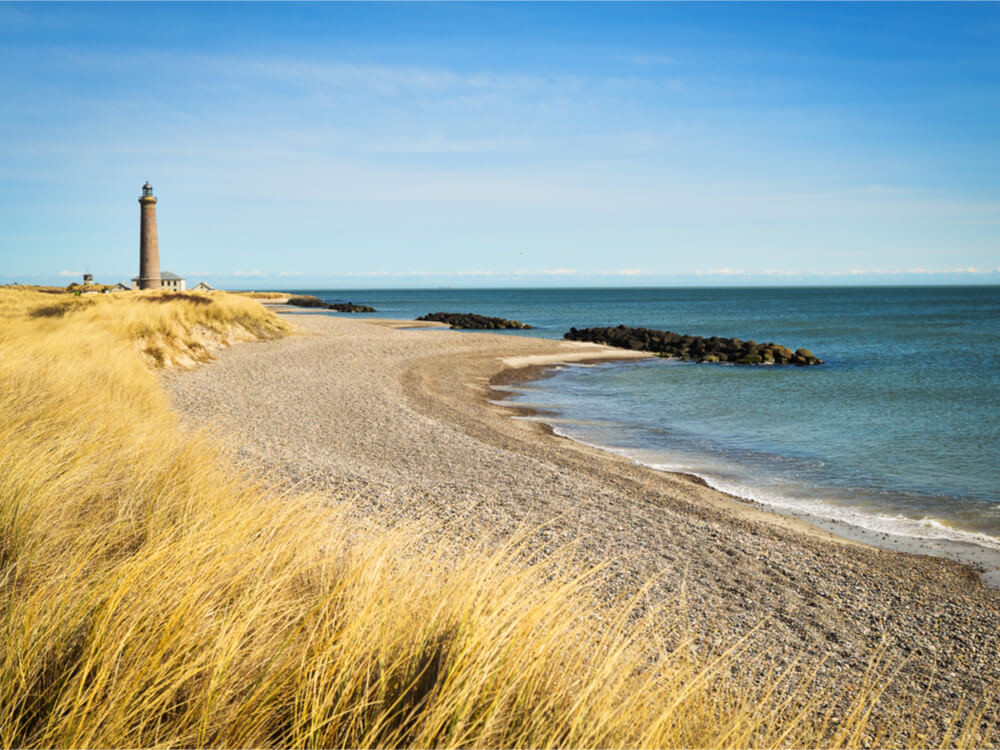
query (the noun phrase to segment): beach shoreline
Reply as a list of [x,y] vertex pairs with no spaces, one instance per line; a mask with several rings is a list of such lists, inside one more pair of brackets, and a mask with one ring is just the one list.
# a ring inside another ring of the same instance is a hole
[[[603,459],[625,460],[642,469],[703,487],[713,492],[712,503],[720,503],[728,511],[738,513],[749,507],[764,514],[758,520],[783,525],[789,521],[802,533],[813,534],[837,543],[862,545],[877,549],[879,545],[825,530],[820,526],[794,514],[777,512],[754,500],[713,487],[706,478],[690,472],[659,470],[602,447],[590,444],[559,434],[544,418],[555,414],[540,408],[520,405],[507,400],[512,393],[502,391],[503,387],[545,378],[554,375],[560,365],[573,363],[592,365],[631,361],[656,356],[622,350],[624,354],[640,356],[613,356],[614,350],[607,352],[582,353],[576,357],[554,354],[532,355],[524,357],[497,357],[503,368],[489,378],[489,389],[482,394],[482,401],[487,404],[502,406],[511,416],[530,419],[544,435],[590,451],[597,451]],[[916,550],[899,550],[919,554]]]
[[609,603],[645,587],[651,602],[685,601],[692,631],[712,643],[740,637],[771,655],[772,666],[815,669],[818,681],[843,686],[863,679],[873,652],[902,665],[893,695],[901,707],[925,692],[940,718],[964,696],[976,696],[1000,686],[1000,592],[985,587],[970,569],[944,559],[891,552],[847,540],[795,517],[779,514],[711,489],[699,478],[656,471],[629,459],[555,435],[538,422],[514,418],[492,386],[538,375],[570,355],[598,359],[634,352],[595,349],[544,339],[438,330],[402,329],[378,319],[351,319],[277,309],[304,333],[281,341],[236,347],[195,372],[167,374],[163,380],[175,408],[192,427],[210,424],[241,460],[295,488],[316,490],[356,504],[357,511],[387,521],[430,518],[461,547],[508,539],[530,528],[533,553],[543,556],[571,547],[580,563],[604,565],[599,588]]
[[651,471],[684,478],[707,487],[737,503],[749,504],[767,513],[796,519],[806,524],[806,530],[828,532],[844,543],[858,544],[888,551],[947,559],[963,566],[978,575],[985,585],[1000,590],[1000,552],[980,546],[952,541],[946,544],[929,538],[904,536],[875,530],[835,518],[822,516],[789,506],[774,506],[753,497],[751,493],[739,494],[739,490],[730,490],[713,475],[656,467],[633,457],[627,452],[589,443],[558,431],[545,417],[551,417],[558,421],[559,413],[536,406],[526,406],[509,400],[515,393],[517,384],[552,377],[558,373],[563,364],[609,364],[633,359],[610,358],[590,360],[566,360],[544,364],[524,363],[508,358],[503,360],[505,368],[492,378],[490,386],[498,390],[494,402],[510,409],[513,416],[536,420],[548,434],[610,454],[626,458]]

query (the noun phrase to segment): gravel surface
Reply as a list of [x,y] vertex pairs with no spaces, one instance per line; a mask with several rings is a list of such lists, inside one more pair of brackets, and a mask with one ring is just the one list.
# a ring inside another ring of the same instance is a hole
[[[903,710],[926,698],[930,732],[946,720],[960,699],[1000,691],[1000,592],[984,587],[973,572],[951,561],[881,550],[841,540],[808,524],[735,500],[688,477],[657,472],[554,435],[538,422],[511,419],[514,410],[492,403],[491,383],[537,374],[538,356],[607,356],[589,345],[501,335],[395,328],[390,321],[343,319],[322,314],[283,313],[302,333],[276,342],[240,345],[219,355],[218,360],[189,372],[170,372],[162,379],[176,409],[190,426],[211,425],[239,457],[280,484],[318,490],[353,503],[357,513],[387,522],[426,519],[459,548],[503,541],[529,529],[531,554],[546,555],[572,543],[583,562],[608,564],[599,588],[609,602],[655,579],[648,598],[680,613],[704,646],[723,646],[748,633],[751,648],[767,650],[766,666],[816,673],[818,683],[849,690],[860,683],[874,652],[882,645],[885,660],[900,670],[887,692],[883,711]],[[994,727],[982,741],[998,744],[1000,736]],[[509,371],[512,362],[537,367]]]

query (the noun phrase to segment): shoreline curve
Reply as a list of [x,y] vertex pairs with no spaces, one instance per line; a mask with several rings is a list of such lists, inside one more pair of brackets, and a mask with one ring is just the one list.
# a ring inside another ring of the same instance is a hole
[[596,362],[601,350],[532,337],[391,327],[378,320],[295,313],[283,316],[307,335],[228,349],[212,363],[188,372],[166,374],[162,380],[176,411],[194,429],[210,423],[238,458],[289,489],[311,489],[354,504],[355,511],[382,523],[427,519],[459,549],[524,536],[532,555],[546,556],[572,548],[578,563],[602,566],[597,592],[610,605],[642,589],[652,605],[682,606],[694,636],[710,644],[743,637],[748,648],[768,655],[768,667],[804,669],[822,683],[846,687],[865,678],[871,654],[879,652],[901,666],[886,703],[904,706],[933,690],[931,713],[944,720],[963,695],[977,695],[1000,687],[1000,592],[985,587],[971,569],[944,559],[892,552],[846,540],[804,521],[752,505],[707,487],[700,479],[657,471],[617,455],[551,434],[539,422],[511,419],[512,408],[498,403],[491,386],[505,379],[536,376],[573,353]]

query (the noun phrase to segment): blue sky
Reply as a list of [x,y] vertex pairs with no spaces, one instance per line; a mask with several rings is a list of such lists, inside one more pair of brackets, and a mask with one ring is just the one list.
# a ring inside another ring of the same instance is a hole
[[148,178],[157,193],[162,267],[227,288],[697,284],[1000,283],[1000,5],[991,3],[365,4],[178,3],[0,4],[0,282],[66,283],[88,269],[102,282],[128,278],[138,272],[138,194]]

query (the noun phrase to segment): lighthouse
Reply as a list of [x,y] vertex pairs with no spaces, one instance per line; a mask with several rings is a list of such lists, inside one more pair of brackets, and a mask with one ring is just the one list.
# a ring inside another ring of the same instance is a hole
[[157,199],[153,194],[153,188],[147,181],[142,189],[142,196],[138,199],[140,206],[140,266],[138,280],[138,289],[161,289],[161,277],[158,244],[156,217],[156,205]]

